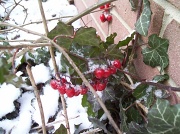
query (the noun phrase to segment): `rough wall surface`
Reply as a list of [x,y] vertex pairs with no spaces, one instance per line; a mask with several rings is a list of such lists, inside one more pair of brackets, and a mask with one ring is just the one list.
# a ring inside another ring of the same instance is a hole
[[[170,75],[170,79],[168,83],[173,86],[180,86],[180,0],[149,0],[152,12],[151,22],[148,35],[149,36],[152,34],[157,34],[161,37],[167,38],[169,41],[169,49],[168,51],[170,63],[166,71]],[[104,39],[110,34],[116,31],[118,35],[115,39],[116,43],[117,42],[122,39],[123,39],[131,33],[132,33],[135,27],[134,25],[136,21],[137,15],[137,11],[132,11],[131,6],[128,0],[118,0],[112,3],[114,6],[110,11],[113,17],[112,23],[107,22],[103,23],[100,21],[99,17],[102,11],[98,11],[85,16],[81,19],[83,20],[82,25],[85,25],[89,27],[95,27],[99,35]],[[141,50],[139,47],[137,57],[134,62],[138,73],[142,78],[150,80],[157,74],[159,74],[159,68],[152,68],[144,64],[142,59]],[[86,9],[97,2],[99,0],[74,0],[75,4],[80,12]],[[142,37],[142,40],[147,44],[147,37]]]

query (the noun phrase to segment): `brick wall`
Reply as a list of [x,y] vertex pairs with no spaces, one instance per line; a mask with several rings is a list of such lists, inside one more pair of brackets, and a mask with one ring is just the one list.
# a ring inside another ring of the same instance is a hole
[[[152,12],[151,22],[149,30],[148,36],[152,34],[157,34],[161,37],[167,38],[170,42],[168,51],[170,62],[169,66],[166,70],[170,76],[168,83],[173,86],[180,86],[180,0],[149,0]],[[113,19],[112,23],[107,23],[109,22],[102,23],[99,18],[101,11],[92,13],[83,17],[83,21],[82,24],[85,24],[90,27],[95,27],[102,39],[104,39],[110,34],[116,31],[118,35],[115,39],[116,42],[124,38],[131,33],[135,29],[134,25],[136,21],[137,12],[131,11],[131,7],[129,1],[130,0],[117,0],[111,4],[115,5],[110,12],[112,13]],[[139,48],[137,57],[134,62],[138,73],[140,77],[151,80],[154,75],[159,74],[159,68],[152,68],[144,64],[142,58],[141,52],[141,48]],[[84,10],[95,3],[99,0],[74,0],[75,4],[80,12]],[[146,44],[147,40],[147,37],[142,37],[142,39]]]

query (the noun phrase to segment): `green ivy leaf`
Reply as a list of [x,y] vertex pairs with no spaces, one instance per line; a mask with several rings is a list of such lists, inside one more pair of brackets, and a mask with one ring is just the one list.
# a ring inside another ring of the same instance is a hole
[[145,126],[144,125],[140,125],[134,122],[132,122],[127,125],[129,125],[129,129],[130,131],[126,134],[148,134],[148,132]]
[[138,99],[146,95],[146,90],[149,86],[146,84],[142,84],[138,85],[134,90],[133,95],[136,99]]
[[74,30],[73,26],[69,25],[66,24],[60,21],[59,21],[54,29],[53,29],[49,32],[47,36],[51,39],[53,39],[55,36],[60,35],[65,36],[63,37],[68,36],[73,36],[74,32]]
[[116,45],[116,49],[117,48],[128,45],[131,40],[132,42],[133,37],[134,39],[135,32],[134,32],[129,36],[128,36],[123,40],[118,42],[118,44]]
[[84,95],[82,99],[82,103],[81,103],[83,107],[86,107],[87,109],[87,113],[89,117],[95,117],[96,113],[93,111],[93,107],[92,106],[90,102],[89,104],[89,100],[88,102],[87,97],[89,96],[85,95]]
[[148,117],[148,121],[147,128],[149,133],[154,134],[178,134],[180,131],[180,104],[174,105],[170,105],[170,103],[166,100],[161,99],[157,99],[156,103],[155,103],[149,111],[147,117]]
[[169,75],[167,74],[163,74],[165,75],[157,75],[152,79],[155,81],[160,82],[164,82],[164,81],[169,79]]
[[5,83],[6,77],[5,75],[9,74],[8,69],[8,64],[5,58],[0,58],[0,83],[1,85],[4,81]]
[[88,120],[93,123],[94,126],[100,128],[104,130],[104,132],[110,134],[108,130],[106,129],[105,124],[104,124],[99,120],[95,118],[88,117]]
[[67,134],[67,130],[63,124],[61,124],[59,128],[53,133],[55,134]]
[[91,27],[87,28],[82,27],[80,28],[76,31],[76,33],[74,39],[74,43],[78,43],[80,45],[84,45],[95,46],[99,47],[100,42],[100,38],[98,37],[96,33],[96,29]]
[[14,84],[13,85],[17,88],[19,88],[23,85],[21,84],[25,84],[25,83],[22,78],[23,77],[18,77],[14,74],[8,74],[10,75],[5,75],[5,79],[6,83]]
[[117,35],[117,33],[112,33],[111,35],[107,37],[105,42],[102,42],[103,45],[106,50],[109,46],[114,44],[114,39]]
[[127,122],[127,118],[124,110],[123,109],[122,103],[122,99],[120,99],[119,107],[120,109],[119,113],[121,121],[120,125],[120,129],[124,132],[128,132],[129,130],[128,126],[126,120]]
[[159,37],[155,34],[154,34],[149,37],[148,43],[150,47],[151,48],[147,47],[146,48],[142,50],[143,58],[144,63],[151,66],[152,67],[160,66],[161,67],[161,71],[168,66],[169,62],[167,51],[168,50],[169,42],[167,39],[164,39]]
[[69,49],[72,44],[73,40],[72,38],[68,38],[67,36],[67,38],[63,37],[59,37],[58,39],[57,37],[57,42],[56,43],[60,46],[64,48]]
[[143,7],[144,7],[140,17],[137,21],[135,25],[136,29],[136,31],[140,34],[144,36],[147,36],[148,32],[149,24],[150,26],[151,15],[151,11],[150,4],[148,0],[143,0]]
[[131,5],[131,10],[135,11],[137,9],[138,1],[136,0],[129,0],[129,1]]
[[143,122],[142,121],[142,118],[138,110],[133,107],[132,107],[128,109],[126,113],[127,118],[127,122],[131,122],[132,121],[139,123]]
[[69,49],[70,52],[79,56],[83,58],[89,58],[98,57],[103,50],[98,47],[94,46],[88,46],[80,45],[76,43],[73,43]]
[[145,100],[145,105],[148,109],[149,108],[153,105],[155,99],[154,94],[155,87],[153,87],[151,91],[148,93],[147,94],[147,100]]

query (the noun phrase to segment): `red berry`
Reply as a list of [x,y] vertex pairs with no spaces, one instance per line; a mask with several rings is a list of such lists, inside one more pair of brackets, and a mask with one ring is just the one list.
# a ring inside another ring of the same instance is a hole
[[68,81],[64,78],[61,78],[61,81],[63,84],[67,82]]
[[65,94],[66,92],[66,85],[62,84],[64,85],[58,85],[58,87],[57,88],[60,93],[61,94]]
[[106,18],[104,14],[101,14],[100,17],[101,22],[105,22],[106,20]]
[[51,87],[56,90],[57,90],[58,83],[57,80],[51,80],[50,83]]
[[111,66],[110,68],[111,74],[116,74],[117,70],[114,66]]
[[103,5],[99,7],[101,8],[99,9],[104,9],[105,7],[105,5]]
[[108,4],[105,4],[105,8],[109,8],[110,7],[110,3],[106,3]]
[[113,66],[119,69],[121,68],[121,62],[117,59],[113,61]]
[[70,98],[72,98],[75,94],[75,89],[73,87],[69,87],[71,88],[66,89],[66,95]]
[[80,94],[80,90],[76,90],[75,93],[75,95],[73,96],[78,96]]
[[80,93],[82,94],[80,95],[85,95],[87,93],[88,89],[85,87],[81,87]]
[[106,68],[105,70],[104,68],[104,75],[102,75],[106,78],[107,78],[111,75],[111,71],[110,68]]
[[94,72],[95,77],[99,79],[103,78],[104,72],[105,71],[101,68],[97,68]]
[[109,23],[110,22],[112,21],[112,15],[108,15],[106,19]]
[[106,83],[97,83],[96,86],[97,91],[103,91],[106,87]]
[[96,86],[96,84],[95,83],[91,83],[91,86],[95,89],[93,90],[97,91]]

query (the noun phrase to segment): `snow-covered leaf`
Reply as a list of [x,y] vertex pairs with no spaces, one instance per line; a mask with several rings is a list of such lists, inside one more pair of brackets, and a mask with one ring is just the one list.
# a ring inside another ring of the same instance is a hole
[[129,36],[128,36],[123,40],[119,41],[116,47],[117,48],[128,45],[130,41],[134,38],[135,32],[134,32]]
[[108,130],[106,129],[105,124],[104,124],[99,120],[95,118],[88,117],[89,121],[93,123],[94,126],[100,128],[104,130],[104,132],[109,134]]
[[169,75],[167,74],[163,74],[165,75],[156,75],[153,79],[153,80],[158,82],[162,82],[169,79]]
[[160,66],[162,70],[168,66],[169,62],[167,51],[168,50],[169,42],[167,39],[164,39],[159,37],[155,34],[154,34],[149,37],[148,43],[150,47],[146,47],[146,48],[142,50],[143,58],[144,63],[151,66],[152,67]]
[[102,96],[102,101],[105,102],[107,100],[112,100],[110,101],[115,100],[115,93],[113,89],[114,88],[109,86],[103,91]]
[[139,19],[138,20],[135,25],[136,29],[136,31],[140,34],[144,36],[147,36],[148,32],[149,24],[150,26],[151,14],[151,10],[149,0],[143,0],[143,10],[141,15]]
[[170,103],[166,100],[161,99],[157,99],[156,102],[149,111],[147,117],[148,117],[148,121],[147,128],[149,133],[154,134],[178,134],[180,131],[180,104],[174,105],[170,105]]
[[98,37],[96,33],[96,29],[91,27],[89,28],[80,27],[82,28],[78,29],[78,32],[77,30],[73,41],[74,43],[78,43],[80,45],[84,45],[95,46],[99,47],[100,42],[100,38]]

